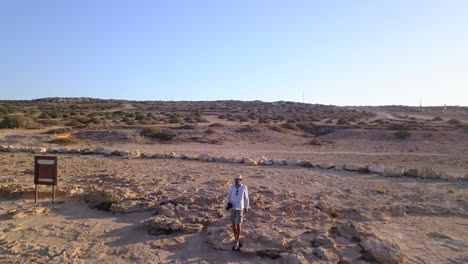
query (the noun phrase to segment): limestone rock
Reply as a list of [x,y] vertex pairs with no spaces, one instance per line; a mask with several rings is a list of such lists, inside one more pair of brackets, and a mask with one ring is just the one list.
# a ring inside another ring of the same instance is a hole
[[446,180],[450,180],[454,179],[454,176],[450,174],[445,171],[443,171],[439,172],[439,176],[438,174],[439,179]]
[[214,161],[213,160],[213,156],[212,156],[209,154],[201,154],[198,158],[199,161],[210,162]]
[[426,167],[422,169],[421,173],[421,177],[425,179],[437,179],[439,176],[437,172],[435,171],[430,167]]
[[308,264],[309,262],[302,254],[286,253],[280,253],[280,256],[283,261],[282,263],[285,264]]
[[385,165],[383,164],[372,164],[368,166],[368,171],[371,173],[383,174],[385,169]]
[[275,160],[273,161],[274,165],[283,165],[283,161],[281,160]]
[[341,170],[345,169],[345,165],[343,164],[335,164],[334,169],[337,170]]
[[163,216],[157,216],[147,219],[144,223],[144,225],[147,229],[149,234],[152,235],[160,235],[165,234],[165,235],[177,232],[182,232],[184,228],[184,224],[179,221],[178,219],[170,218]]
[[165,159],[166,157],[166,155],[164,154],[157,154],[153,155],[153,158],[161,159]]
[[36,154],[42,153],[46,153],[47,151],[47,149],[46,148],[38,147],[39,148],[34,148],[32,152]]
[[298,162],[296,158],[289,158],[286,160],[286,164],[289,166],[293,166],[297,165]]
[[323,163],[319,164],[319,167],[323,169],[330,169],[334,167],[334,165],[329,163]]
[[129,200],[128,200],[121,203],[115,203],[111,205],[109,210],[114,213],[131,213],[141,211],[145,210],[143,209],[145,208],[141,207],[137,201]]
[[421,175],[421,173],[419,169],[417,168],[410,168],[412,169],[408,169],[405,174],[406,175],[410,177],[420,177]]
[[352,171],[367,172],[368,170],[368,168],[366,166],[362,165],[356,165],[350,164],[346,164],[344,167],[345,170]]
[[395,264],[403,262],[403,253],[402,253],[399,245],[390,241],[376,238],[374,237],[367,237],[362,239],[360,243],[366,253],[373,258],[378,262],[384,264]]
[[258,163],[254,160],[249,158],[243,158],[243,162],[245,165],[256,166],[257,164]]
[[384,171],[384,176],[387,177],[401,177],[405,175],[405,168],[403,167],[399,167],[397,168],[385,168]]

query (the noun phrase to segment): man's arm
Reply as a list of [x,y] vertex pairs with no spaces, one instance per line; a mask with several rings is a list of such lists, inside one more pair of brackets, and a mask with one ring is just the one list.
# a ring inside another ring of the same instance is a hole
[[226,200],[226,204],[230,202],[231,191],[231,187],[229,187],[228,194]]
[[249,200],[248,193],[248,189],[249,188],[245,187],[244,196],[244,200],[245,204],[244,211],[247,212],[249,208]]

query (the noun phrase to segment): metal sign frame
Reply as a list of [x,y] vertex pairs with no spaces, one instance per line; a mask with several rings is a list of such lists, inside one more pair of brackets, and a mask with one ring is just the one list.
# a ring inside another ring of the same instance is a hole
[[35,203],[37,203],[38,197],[38,185],[52,185],[52,203],[55,203],[55,187],[57,184],[57,167],[58,169],[57,160],[57,156],[35,156],[34,167],[34,173],[35,195]]

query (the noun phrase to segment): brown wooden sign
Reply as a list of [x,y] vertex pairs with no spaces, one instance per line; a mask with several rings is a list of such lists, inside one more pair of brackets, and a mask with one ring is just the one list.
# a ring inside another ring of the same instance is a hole
[[52,185],[52,199],[55,203],[55,187],[57,184],[57,156],[35,156],[34,169],[34,181],[36,193],[35,198],[35,204],[38,199],[38,190],[37,185]]

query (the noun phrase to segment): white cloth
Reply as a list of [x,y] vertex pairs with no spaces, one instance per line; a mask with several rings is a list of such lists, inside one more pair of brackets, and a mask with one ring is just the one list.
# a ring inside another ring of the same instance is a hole
[[248,190],[247,186],[242,184],[240,185],[238,189],[235,184],[232,184],[229,189],[227,197],[227,202],[231,202],[233,204],[233,208],[231,209],[238,210],[242,210],[245,208],[249,208],[249,203]]

